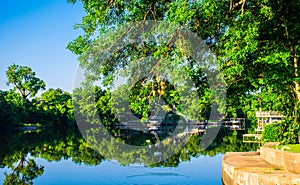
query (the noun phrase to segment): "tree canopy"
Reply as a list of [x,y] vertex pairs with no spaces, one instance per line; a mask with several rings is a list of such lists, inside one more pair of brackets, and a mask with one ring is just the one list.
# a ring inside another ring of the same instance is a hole
[[[147,2],[149,1],[93,1],[81,0],[86,12],[81,24],[75,26],[82,29],[85,33],[67,45],[70,50],[81,57],[81,65],[88,70],[91,69],[85,65],[89,61],[82,58],[89,50],[91,46],[96,44],[102,36],[112,30],[116,30],[121,25],[132,22],[152,20],[157,21],[164,21],[186,27],[204,41],[210,49],[217,57],[218,65],[224,76],[227,93],[227,115],[236,116],[239,108],[248,116],[254,115],[254,111],[260,109],[281,111],[292,118],[298,115],[298,106],[300,102],[299,75],[299,37],[300,24],[298,20],[300,16],[300,2],[296,0],[288,1],[281,0],[277,1],[267,0],[256,1],[248,0],[224,0],[216,1],[212,0],[198,1],[166,1],[162,0]],[[158,43],[146,43],[138,47],[133,46],[124,48],[110,58],[107,58],[104,67],[98,71],[104,78],[114,74],[112,69],[127,66],[126,62],[116,66],[115,60],[124,60],[128,55],[131,61],[136,57],[143,57],[152,52],[156,54],[159,52],[174,58],[185,53],[178,53],[174,56],[175,49],[165,44],[163,49]],[[187,60],[190,65],[190,70],[194,68],[193,60]],[[199,79],[203,78],[201,71],[194,78]],[[73,4],[77,0],[68,0]]]
[[8,69],[6,73],[8,80],[8,85],[10,84],[14,85],[15,90],[18,90],[21,94],[24,99],[28,97],[34,97],[37,93],[40,90],[44,90],[45,88],[45,83],[41,79],[37,78],[35,72],[33,72],[31,68],[27,66],[21,66],[14,64],[12,64],[12,65],[8,67]]

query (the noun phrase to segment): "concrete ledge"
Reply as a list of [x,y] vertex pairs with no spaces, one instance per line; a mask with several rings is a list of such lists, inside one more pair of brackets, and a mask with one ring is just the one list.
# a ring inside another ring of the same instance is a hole
[[279,145],[276,143],[267,143],[262,147],[260,149],[260,156],[267,162],[274,166],[279,167],[277,168],[282,168],[288,171],[293,173],[300,174],[300,153],[295,153],[283,151],[271,148],[270,147],[270,146]]
[[283,169],[279,169],[279,168],[268,163],[261,157],[259,152],[230,152],[225,154],[223,158],[222,165],[222,177],[224,185],[300,185],[300,175],[293,173],[287,171]]

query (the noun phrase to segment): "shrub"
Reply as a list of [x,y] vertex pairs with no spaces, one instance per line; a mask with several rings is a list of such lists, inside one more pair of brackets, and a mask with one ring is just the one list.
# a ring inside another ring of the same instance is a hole
[[281,123],[275,123],[277,124],[272,124],[266,125],[262,134],[262,140],[261,138],[262,143],[269,142],[279,142],[281,138],[282,134],[279,132],[283,131],[283,124]]
[[279,123],[266,125],[264,130],[262,134],[262,143],[269,142],[279,142],[282,144],[294,144],[298,142],[298,135],[300,128],[299,123],[295,122],[297,121],[289,120],[285,120]]

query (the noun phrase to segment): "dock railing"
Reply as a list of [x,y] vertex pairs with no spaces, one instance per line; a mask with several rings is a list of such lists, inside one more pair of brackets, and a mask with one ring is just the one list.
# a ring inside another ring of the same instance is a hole
[[256,113],[256,117],[261,118],[276,117],[277,117],[281,118],[286,117],[279,112],[277,111],[257,111]]

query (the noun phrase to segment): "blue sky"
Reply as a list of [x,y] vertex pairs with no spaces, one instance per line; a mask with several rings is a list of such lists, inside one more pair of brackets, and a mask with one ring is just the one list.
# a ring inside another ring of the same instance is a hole
[[13,1],[2,1],[0,8],[0,89],[5,90],[9,88],[6,84],[7,81],[5,73],[9,65],[13,63],[23,65],[30,66],[40,79],[44,80],[46,84],[46,88],[59,88],[71,92],[73,87],[73,81],[78,66],[77,57],[65,48],[69,42],[75,39],[78,35],[82,34],[82,31],[73,29],[74,24],[81,22],[81,19],[84,14],[82,4],[78,3],[74,5],[67,3],[67,0],[15,0]]

